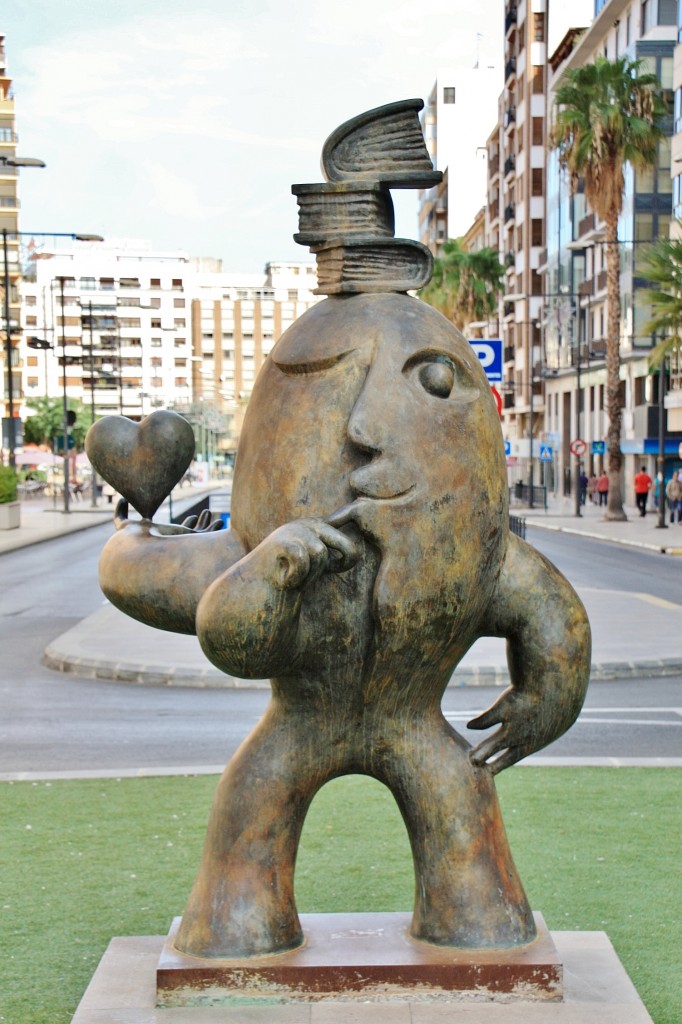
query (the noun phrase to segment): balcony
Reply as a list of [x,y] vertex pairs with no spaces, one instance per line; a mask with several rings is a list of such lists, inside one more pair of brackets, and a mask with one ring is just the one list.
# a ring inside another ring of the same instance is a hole
[[578,235],[579,237],[593,230],[595,226],[595,217],[594,213],[590,213],[581,219],[581,220],[578,224]]
[[594,293],[594,278],[589,278],[584,280],[579,284],[578,289],[578,294],[581,296],[592,296]]
[[488,174],[490,178],[494,177],[499,171],[499,155],[494,155],[496,156],[490,158],[488,162]]
[[515,357],[515,349],[513,345],[509,345],[504,347],[503,359],[505,363],[514,361]]
[[516,66],[517,62],[515,56],[513,56],[506,62],[505,69],[505,83],[516,73]]
[[517,9],[516,5],[512,5],[506,13],[505,18],[505,36],[509,30],[512,26],[516,24],[517,16]]
[[506,206],[504,213],[504,220],[505,224],[514,219],[515,217],[515,205],[512,203]]
[[515,304],[512,302],[505,302],[503,306],[503,314],[504,318],[506,318],[514,315],[515,311]]
[[596,290],[598,292],[606,290],[607,286],[607,274],[606,270],[602,270],[597,276],[597,285]]
[[489,218],[491,222],[497,219],[499,215],[499,203],[496,199],[494,202],[490,203],[488,207],[489,213]]
[[506,130],[508,128],[515,123],[515,116],[516,112],[514,106],[510,106],[504,113],[503,125]]
[[515,253],[512,251],[510,251],[505,254],[504,262],[507,269],[512,269],[515,265]]
[[510,156],[505,160],[504,169],[504,174],[505,178],[513,172],[515,171],[515,156]]

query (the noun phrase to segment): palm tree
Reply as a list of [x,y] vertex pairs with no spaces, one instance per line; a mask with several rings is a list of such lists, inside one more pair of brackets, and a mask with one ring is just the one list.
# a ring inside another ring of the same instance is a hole
[[606,360],[607,382],[609,496],[606,519],[625,520],[621,484],[622,453],[620,448],[622,408],[620,393],[620,261],[618,241],[618,219],[623,207],[624,167],[628,162],[638,171],[655,163],[659,140],[665,136],[659,124],[668,111],[659,93],[660,86],[654,74],[640,73],[641,62],[624,57],[611,61],[599,56],[594,62],[565,72],[555,92],[555,121],[551,142],[558,150],[560,162],[569,172],[574,191],[582,179],[586,199],[592,209],[605,223],[607,286],[607,345]]
[[649,297],[652,307],[652,317],[644,327],[644,331],[653,333],[664,337],[649,354],[649,365],[652,370],[658,369],[667,357],[682,346],[682,221],[677,221],[680,237],[672,239],[661,238],[644,255],[644,268],[640,273],[644,279],[658,286],[656,290],[650,290]]
[[457,238],[444,243],[442,258],[435,258],[432,281],[419,292],[419,297],[440,311],[462,331],[467,331],[470,324],[486,320],[496,313],[498,297],[501,291],[504,268],[499,261],[497,251],[491,248],[483,248],[475,252],[469,252],[464,246],[462,239]]

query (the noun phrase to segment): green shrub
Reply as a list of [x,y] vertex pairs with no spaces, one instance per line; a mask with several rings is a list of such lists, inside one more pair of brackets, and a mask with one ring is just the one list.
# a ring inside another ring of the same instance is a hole
[[0,504],[13,502],[17,500],[17,490],[18,478],[15,470],[10,466],[0,466]]

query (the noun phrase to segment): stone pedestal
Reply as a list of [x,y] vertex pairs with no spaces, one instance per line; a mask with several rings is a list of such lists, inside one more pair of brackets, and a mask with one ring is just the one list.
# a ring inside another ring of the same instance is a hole
[[271,1002],[317,1001],[327,999],[392,1000],[396,999],[441,1000],[448,998],[550,1000],[562,1000],[563,969],[560,958],[542,917],[536,913],[537,939],[525,947],[502,950],[457,950],[416,941],[409,935],[410,913],[343,913],[333,914],[301,915],[305,944],[299,948],[279,955],[229,960],[198,959],[178,952],[173,945],[180,919],[175,919],[157,966],[157,1005],[167,1007]]
[[564,989],[562,1001],[511,999],[500,993],[496,1000],[474,998],[453,992],[437,1000],[415,990],[403,999],[358,996],[354,999],[323,998],[316,1002],[302,1001],[245,1005],[235,1000],[235,1005],[212,1005],[166,1008],[156,1006],[157,972],[166,939],[156,936],[113,938],[73,1019],[73,1024],[244,1024],[331,1024],[450,1024],[455,1021],[465,1024],[652,1024],[651,1019],[604,932],[553,932],[551,936],[564,966]]

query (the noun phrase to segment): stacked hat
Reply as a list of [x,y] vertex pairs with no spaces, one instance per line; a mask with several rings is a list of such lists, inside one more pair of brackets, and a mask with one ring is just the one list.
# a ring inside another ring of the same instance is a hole
[[423,106],[422,99],[409,99],[370,110],[344,123],[329,136],[323,147],[322,167],[326,183],[291,186],[299,205],[299,231],[293,238],[300,244],[307,245],[316,256],[318,275],[317,293],[327,295],[393,291],[402,292],[423,287],[430,280],[433,264],[431,252],[418,242],[394,237],[394,214],[390,188],[429,188],[442,181],[442,173],[434,170],[424,140],[418,115]]

